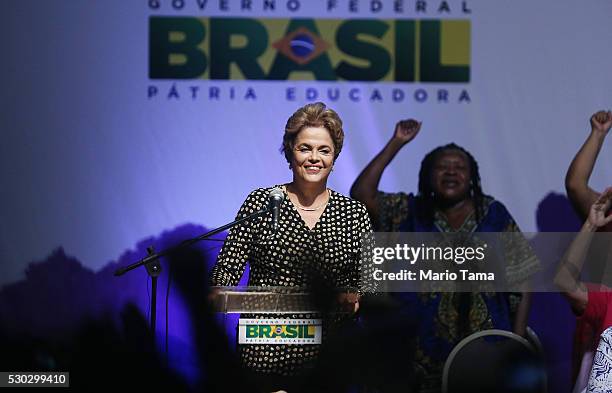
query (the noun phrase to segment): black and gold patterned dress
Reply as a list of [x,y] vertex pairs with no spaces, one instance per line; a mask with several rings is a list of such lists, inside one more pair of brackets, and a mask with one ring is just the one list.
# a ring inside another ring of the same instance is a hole
[[[248,286],[294,287],[310,287],[314,280],[324,280],[327,285],[339,288],[350,287],[368,290],[360,286],[361,262],[370,252],[367,246],[362,253],[364,235],[373,232],[364,204],[330,190],[330,199],[319,220],[312,229],[308,228],[296,208],[286,194],[280,210],[279,229],[275,235],[271,230],[271,214],[266,214],[231,229],[211,274],[211,284],[217,286],[234,286],[238,284],[248,261],[250,270]],[[239,351],[242,363],[248,370],[260,373],[287,376],[298,375],[311,367],[319,352],[319,345],[283,344],[240,344]],[[237,214],[237,218],[242,218],[265,208],[271,188],[259,188],[250,193]],[[313,318],[318,316],[305,314],[277,315],[255,315],[251,314],[242,318]],[[326,327],[324,322],[323,341],[326,336]]]

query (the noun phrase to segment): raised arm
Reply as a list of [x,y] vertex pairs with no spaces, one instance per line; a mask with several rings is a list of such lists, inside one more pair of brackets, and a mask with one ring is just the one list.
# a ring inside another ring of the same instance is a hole
[[376,201],[376,195],[378,191],[378,186],[383,172],[401,148],[418,134],[422,123],[412,119],[399,121],[396,125],[393,136],[382,150],[364,169],[353,184],[350,191],[351,197],[364,203],[374,223],[378,223],[378,207]]
[[570,246],[560,265],[555,278],[555,282],[563,292],[564,296],[568,299],[573,310],[576,315],[582,315],[586,308],[588,301],[588,291],[584,285],[580,280],[580,273],[585,262],[586,256],[593,237],[593,233],[599,228],[606,225],[612,221],[612,214],[606,217],[606,213],[612,204],[612,187],[609,187],[598,197],[591,207],[587,219],[582,228]]
[[600,194],[589,187],[588,182],[592,172],[598,155],[605,139],[612,125],[612,111],[599,111],[590,117],[591,132],[581,148],[574,158],[567,172],[565,182],[567,193],[575,209],[584,219],[588,216],[590,207]]

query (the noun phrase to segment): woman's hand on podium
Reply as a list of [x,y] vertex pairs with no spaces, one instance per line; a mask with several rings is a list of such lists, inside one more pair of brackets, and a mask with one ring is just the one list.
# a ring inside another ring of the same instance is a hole
[[355,314],[359,309],[359,294],[355,293],[346,292],[338,294],[338,302],[340,305],[342,310],[350,310]]
[[209,292],[207,296],[208,305],[214,309],[219,295],[221,293],[221,289],[217,287],[211,287]]

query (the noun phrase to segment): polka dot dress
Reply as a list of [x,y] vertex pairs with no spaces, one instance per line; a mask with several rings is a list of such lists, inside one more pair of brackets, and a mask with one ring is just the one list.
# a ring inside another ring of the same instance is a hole
[[[364,205],[331,190],[329,202],[315,226],[309,229],[286,194],[281,206],[278,231],[275,235],[271,230],[271,214],[267,214],[232,228],[213,268],[211,280],[213,286],[236,286],[244,272],[248,260],[250,268],[248,286],[290,286],[307,287],[316,280],[324,280],[328,284],[339,288],[344,287],[360,288],[361,260],[369,255],[362,255],[362,244],[363,234],[372,232],[370,221]],[[319,351],[319,345],[281,345],[243,344],[238,347],[243,364],[252,371],[285,375],[294,375],[311,366]],[[245,217],[266,207],[271,188],[260,188],[250,193],[237,214],[237,218]],[[242,318],[315,318],[319,316],[310,314],[260,315],[248,314]],[[324,322],[323,341],[326,335],[326,328]]]

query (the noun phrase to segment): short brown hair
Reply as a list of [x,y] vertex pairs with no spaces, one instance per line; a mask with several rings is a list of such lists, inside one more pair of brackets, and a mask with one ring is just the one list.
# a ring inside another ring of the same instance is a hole
[[298,109],[287,121],[285,128],[281,150],[284,154],[287,162],[291,162],[296,137],[301,130],[308,127],[324,127],[329,133],[334,145],[334,161],[337,159],[343,146],[344,134],[342,127],[342,121],[336,112],[328,107],[322,102],[316,102],[304,106]]

